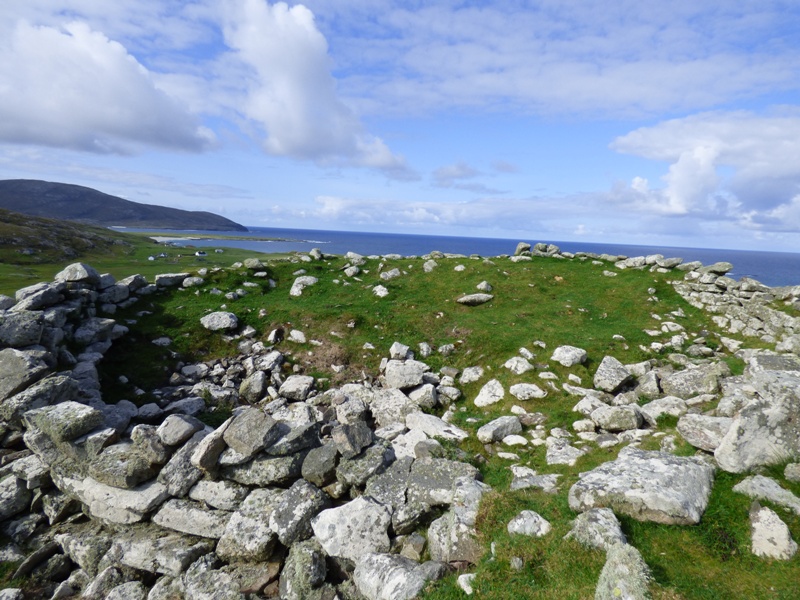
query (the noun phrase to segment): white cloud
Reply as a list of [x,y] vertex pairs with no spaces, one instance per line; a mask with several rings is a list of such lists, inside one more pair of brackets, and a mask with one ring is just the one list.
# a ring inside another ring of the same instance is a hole
[[0,44],[0,139],[16,143],[31,143],[103,153],[129,153],[146,144],[172,149],[198,151],[206,148],[213,140],[213,133],[202,127],[173,100],[156,87],[148,71],[119,44],[81,22],[71,22],[59,28],[32,25],[20,20]]
[[405,2],[357,3],[310,0],[306,1],[337,36],[337,66],[348,86],[348,94],[366,110],[403,114],[478,108],[518,113],[599,115],[630,117],[708,109],[733,99],[753,98],[774,90],[798,90],[797,70],[800,58],[793,43],[777,43],[782,34],[788,42],[798,25],[798,13],[777,0],[731,3],[726,0],[674,0],[665,11],[651,3],[629,0],[610,3],[603,0],[552,0],[536,3],[510,0],[503,3],[440,2],[409,5]]
[[636,177],[628,191],[616,190],[617,199],[628,202],[642,210],[665,214],[702,214],[707,218],[743,219],[747,222],[753,222],[788,209],[800,189],[800,116],[796,109],[782,108],[764,116],[745,111],[703,113],[680,119],[669,120],[650,127],[643,127],[616,139],[610,146],[617,151],[671,163],[663,179],[665,186],[659,189],[650,189],[645,180]]
[[237,58],[247,66],[246,96],[239,109],[242,115],[263,128],[263,147],[270,154],[315,160],[323,164],[347,164],[384,170],[402,178],[408,171],[402,158],[393,154],[381,139],[368,133],[354,113],[338,97],[326,40],[316,26],[313,13],[302,5],[289,6],[281,2],[272,5],[262,0],[227,1],[224,31],[226,43],[235,50]]

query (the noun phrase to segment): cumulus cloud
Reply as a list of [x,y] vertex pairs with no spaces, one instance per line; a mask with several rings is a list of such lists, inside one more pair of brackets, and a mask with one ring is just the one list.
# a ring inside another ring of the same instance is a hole
[[746,111],[701,113],[680,119],[672,119],[653,126],[640,128],[614,140],[610,147],[620,152],[671,163],[660,188],[651,189],[647,181],[637,177],[627,189],[619,188],[615,190],[617,200],[637,206],[641,210],[673,215],[704,214],[706,218],[725,218],[738,220],[745,226],[754,227],[776,222],[779,217],[794,227],[800,227],[800,220],[794,208],[800,187],[800,113],[795,109],[783,108],[771,114],[761,115]]
[[302,5],[289,6],[283,2],[270,4],[261,0],[226,2],[225,41],[247,67],[246,98],[240,109],[243,116],[259,125],[264,131],[263,147],[270,154],[315,160],[323,164],[347,164],[384,170],[401,178],[408,175],[404,159],[395,155],[381,139],[367,132],[352,110],[338,97],[326,40],[316,26],[313,13]]
[[213,133],[201,126],[172,99],[156,87],[148,71],[119,44],[81,22],[72,22],[59,27],[35,26],[20,20],[6,38],[0,41],[0,140],[17,143],[31,143],[103,153],[129,153],[143,145],[198,152],[213,143]]

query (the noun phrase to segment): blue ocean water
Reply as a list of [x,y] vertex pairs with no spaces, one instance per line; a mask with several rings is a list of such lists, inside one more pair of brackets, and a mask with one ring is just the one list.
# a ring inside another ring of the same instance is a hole
[[[581,242],[562,242],[550,240],[528,240],[356,232],[251,227],[248,233],[223,232],[227,236],[259,236],[277,238],[283,241],[269,241],[197,239],[185,242],[184,245],[221,248],[234,247],[269,253],[306,252],[316,247],[329,254],[344,254],[349,251],[365,255],[394,253],[404,255],[421,255],[437,250],[442,252],[490,256],[513,254],[518,241],[554,243],[564,251],[604,253],[629,256],[662,254],[666,257],[680,257],[687,261],[697,260],[705,264],[723,261],[733,263],[734,269],[728,275],[734,278],[750,277],[772,287],[800,284],[800,253],[771,252],[716,249],[640,246]],[[221,232],[192,232],[182,231],[177,233],[195,233],[200,237]],[[170,231],[160,231],[159,235],[169,236]]]

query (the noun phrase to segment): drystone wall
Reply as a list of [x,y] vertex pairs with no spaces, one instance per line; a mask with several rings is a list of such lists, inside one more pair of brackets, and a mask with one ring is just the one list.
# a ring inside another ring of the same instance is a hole
[[[132,307],[142,296],[198,285],[205,273],[160,275],[151,283],[137,275],[118,282],[82,263],[59,272],[54,282],[32,286],[0,300],[0,528],[14,542],[1,550],[3,560],[21,561],[17,575],[34,574],[42,583],[40,598],[130,598],[413,598],[427,583],[455,569],[467,570],[484,554],[473,529],[481,497],[490,490],[466,456],[446,452],[438,440],[461,442],[471,434],[449,423],[457,402],[464,402],[459,385],[489,378],[482,367],[434,372],[423,361],[432,348],[412,349],[395,342],[377,376],[321,393],[312,377],[284,372],[282,351],[254,339],[254,331],[241,328],[234,314],[220,311],[204,317],[203,326],[235,338],[238,354],[227,359],[183,366],[164,389],[149,390],[159,401],[140,406],[128,401],[104,403],[96,366],[126,327],[112,319],[118,307]],[[797,320],[767,306],[771,301],[796,302],[797,288],[771,289],[751,281],[736,282],[724,276],[730,265],[684,265],[680,259],[569,254],[539,243],[504,259],[523,262],[533,255],[596,261],[612,269],[683,269],[687,274],[675,287],[691,303],[714,311],[721,327],[777,343],[777,352],[741,350],[749,365],[744,376],[734,377],[703,340],[690,340],[677,324],[665,324],[651,350],[685,350],[683,369],[654,360],[629,366],[604,356],[590,387],[543,378],[507,390],[521,403],[563,390],[576,397],[574,432],[546,426],[546,415],[521,408],[481,426],[476,435],[488,450],[514,458],[514,445],[545,445],[548,464],[572,464],[594,448],[629,443],[617,459],[589,473],[569,491],[570,506],[579,514],[571,535],[587,545],[606,549],[609,562],[598,588],[615,590],[614,565],[636,549],[618,550],[625,542],[613,512],[664,523],[687,524],[702,518],[717,468],[741,474],[759,465],[800,456],[800,364],[795,351]],[[706,456],[688,459],[670,456],[668,438],[659,453],[636,450],[636,442],[656,432],[662,414],[679,416],[678,432]],[[532,487],[555,492],[560,477],[513,465],[511,490]],[[547,536],[551,525],[525,510],[508,525],[519,535]],[[196,418],[217,402],[237,406],[229,420],[213,429]],[[493,378],[471,402],[480,408],[500,401],[507,391]],[[742,492],[757,497],[781,496],[774,481],[742,481]],[[554,349],[550,360],[569,366],[587,359],[583,349],[566,346]],[[535,370],[523,351],[500,366],[521,374]],[[755,522],[777,526],[772,515],[755,511]],[[262,264],[255,260],[239,266],[256,276]],[[426,258],[431,269],[448,256],[436,253]],[[364,260],[348,254],[345,273]],[[290,294],[316,282],[298,278]],[[470,590],[471,575],[458,578],[465,591]],[[764,413],[784,415],[765,424]],[[302,260],[321,260],[317,251]],[[383,281],[400,275],[387,270]]]

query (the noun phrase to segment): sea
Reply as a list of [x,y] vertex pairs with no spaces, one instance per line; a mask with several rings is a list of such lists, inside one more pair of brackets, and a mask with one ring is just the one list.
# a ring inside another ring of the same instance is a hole
[[[172,234],[191,235],[193,240],[176,240],[177,245],[220,248],[233,247],[269,253],[307,252],[316,247],[329,254],[344,254],[350,251],[363,255],[398,254],[405,256],[418,256],[436,251],[469,255],[475,254],[487,257],[513,253],[519,240],[533,244],[540,241],[557,245],[562,251],[633,256],[662,254],[666,257],[682,257],[684,262],[699,261],[706,265],[718,262],[729,262],[735,268],[727,275],[736,279],[744,277],[753,278],[770,287],[800,285],[800,253],[650,246],[579,242],[562,242],[554,240],[525,240],[513,239],[335,231],[254,227],[249,227],[249,232],[227,232],[159,230],[157,236],[168,237]],[[254,241],[235,237],[266,237],[275,241]],[[232,239],[210,239],[215,235],[223,235]]]

